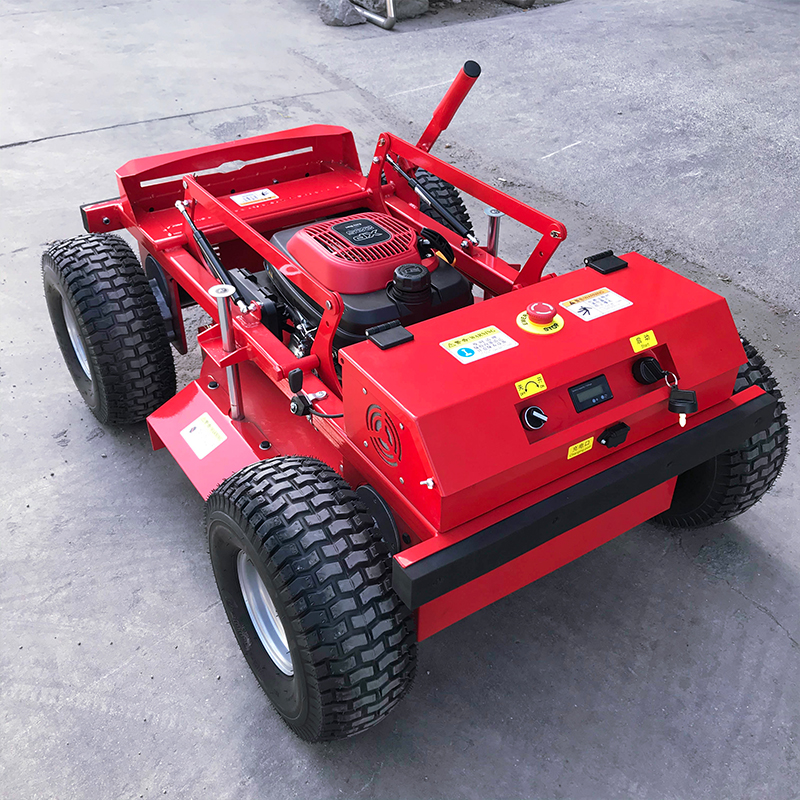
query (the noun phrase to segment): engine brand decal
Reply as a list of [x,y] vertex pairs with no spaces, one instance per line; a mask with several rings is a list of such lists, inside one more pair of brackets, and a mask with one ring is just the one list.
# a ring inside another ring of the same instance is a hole
[[440,343],[443,348],[463,364],[467,364],[518,346],[517,342],[494,326],[490,326]]
[[343,236],[350,243],[359,247],[365,247],[381,243],[391,239],[391,234],[371,220],[360,218],[332,225],[332,229]]
[[601,288],[592,292],[563,301],[559,305],[576,316],[586,321],[590,321],[633,305],[631,301],[612,291],[607,288]]
[[638,353],[656,346],[658,344],[654,331],[650,330],[633,337],[630,337],[630,342],[634,353]]
[[568,460],[587,452],[593,448],[594,437],[589,437],[588,439],[573,445],[569,448],[567,456]]
[[532,396],[548,389],[541,373],[525,379],[516,383],[515,386],[519,396],[522,399]]
[[229,197],[241,207],[252,205],[270,200],[277,199],[278,195],[268,188],[265,188],[233,195]]
[[179,432],[195,454],[198,459],[203,459],[226,440],[226,436],[220,428],[207,412],[203,414]]

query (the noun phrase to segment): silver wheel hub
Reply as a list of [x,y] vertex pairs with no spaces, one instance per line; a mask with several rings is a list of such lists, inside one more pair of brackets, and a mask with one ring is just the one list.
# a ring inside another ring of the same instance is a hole
[[80,366],[86,377],[91,381],[91,376],[89,362],[85,346],[80,334],[78,322],[70,306],[62,294],[61,300],[62,306],[62,310],[69,338],[74,351]]
[[262,644],[276,667],[287,676],[293,675],[293,667],[286,634],[274,603],[255,566],[243,550],[237,555],[237,570],[240,587],[250,618]]

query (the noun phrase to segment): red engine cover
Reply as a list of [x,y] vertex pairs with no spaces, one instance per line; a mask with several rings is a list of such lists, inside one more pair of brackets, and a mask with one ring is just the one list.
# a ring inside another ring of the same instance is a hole
[[421,263],[416,246],[415,230],[387,214],[367,212],[318,223],[307,227],[296,233],[289,241],[287,247],[292,257],[327,288],[343,294],[362,294],[383,289],[392,280],[395,268],[405,263]]

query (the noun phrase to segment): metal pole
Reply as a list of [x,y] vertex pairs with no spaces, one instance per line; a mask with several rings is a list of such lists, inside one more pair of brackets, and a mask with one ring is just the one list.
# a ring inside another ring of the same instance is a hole
[[488,207],[483,210],[488,218],[488,231],[486,249],[492,256],[497,256],[499,244],[500,223],[504,213],[492,207]]
[[[220,330],[222,342],[222,347],[225,352],[232,352],[236,349],[234,334],[231,321],[230,298],[237,291],[233,286],[222,284],[209,288],[209,293],[217,302]],[[238,364],[226,367],[226,372],[230,402],[230,417],[235,420],[243,419],[241,387]]]
[[387,16],[383,17],[376,13],[364,8],[355,0],[350,0],[351,4],[355,6],[357,12],[368,21],[386,30],[391,30],[396,23],[396,18],[394,4],[394,0],[386,0],[386,10]]

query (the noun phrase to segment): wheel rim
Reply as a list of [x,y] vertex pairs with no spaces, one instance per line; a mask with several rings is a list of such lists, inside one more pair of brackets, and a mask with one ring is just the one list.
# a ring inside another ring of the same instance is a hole
[[91,380],[90,368],[87,353],[83,341],[81,337],[77,320],[70,306],[62,294],[61,301],[63,314],[69,338],[79,364],[86,377]]
[[286,634],[274,603],[256,568],[244,551],[240,551],[237,558],[237,570],[240,587],[251,620],[262,644],[276,667],[287,676],[293,675],[293,667]]

